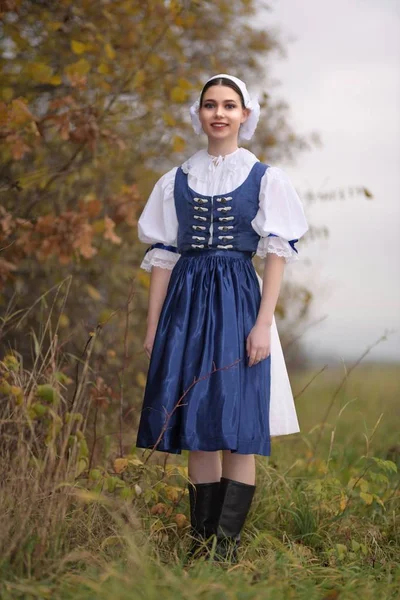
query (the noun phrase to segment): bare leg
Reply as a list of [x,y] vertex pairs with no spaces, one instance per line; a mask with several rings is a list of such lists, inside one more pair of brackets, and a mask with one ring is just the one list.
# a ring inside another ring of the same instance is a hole
[[219,451],[210,452],[206,451],[192,451],[189,453],[188,466],[188,472],[189,478],[193,484],[202,483],[208,483],[215,482],[220,480],[222,471],[221,460]]
[[233,453],[229,450],[223,450],[223,459],[222,476],[229,479],[252,485],[255,485],[255,459],[254,454],[243,454]]

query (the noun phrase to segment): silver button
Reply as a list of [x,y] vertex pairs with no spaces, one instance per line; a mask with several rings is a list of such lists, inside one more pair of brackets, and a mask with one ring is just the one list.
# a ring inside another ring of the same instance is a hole
[[195,206],[192,208],[197,211],[208,212],[208,208],[203,207],[199,206]]
[[219,221],[223,222],[230,221],[234,220],[234,217],[232,216],[228,216],[230,217],[219,217]]
[[204,244],[191,244],[191,247],[196,248],[200,248],[198,249],[204,248]]
[[217,248],[222,249],[232,249],[233,247],[233,245],[217,245]]
[[207,218],[202,216],[194,215],[194,219],[203,221],[207,221]]
[[222,198],[217,198],[216,201],[218,202],[225,203],[232,200],[232,197],[220,197]]
[[198,231],[202,231],[206,230],[206,227],[204,226],[196,225],[192,225],[192,229]]
[[233,209],[231,208],[233,207],[221,207],[223,208],[218,208],[217,211],[223,212],[227,212]]
[[218,236],[218,240],[219,239],[223,241],[230,240],[234,239],[234,236],[229,236],[229,235],[227,236]]
[[193,239],[197,241],[201,241],[205,240],[205,237],[201,236],[192,236],[192,240]]
[[208,200],[203,198],[195,197],[194,196],[194,201],[200,204],[207,204],[208,202]]
[[224,231],[228,231],[233,229],[235,227],[231,226],[218,226],[218,230]]

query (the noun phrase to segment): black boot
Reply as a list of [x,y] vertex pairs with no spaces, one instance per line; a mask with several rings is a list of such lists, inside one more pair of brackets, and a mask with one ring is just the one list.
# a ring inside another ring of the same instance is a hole
[[214,560],[219,561],[229,561],[233,563],[237,563],[237,549],[240,543],[240,533],[243,527],[251,505],[256,486],[222,477],[220,484],[220,504],[221,510],[217,530],[217,542]]
[[193,539],[187,558],[191,558],[195,553],[198,557],[203,552],[199,549],[203,546],[204,551],[207,551],[206,540],[212,543],[211,536],[215,535],[220,511],[219,500],[219,495],[220,481],[208,483],[188,484],[190,505],[191,534]]

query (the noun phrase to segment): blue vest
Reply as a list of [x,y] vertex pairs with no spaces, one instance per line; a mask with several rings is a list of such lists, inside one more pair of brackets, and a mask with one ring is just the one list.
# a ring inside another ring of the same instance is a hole
[[247,251],[255,253],[260,237],[251,226],[251,222],[255,217],[259,209],[259,197],[261,180],[269,165],[256,161],[244,182],[234,190],[223,195],[207,196],[199,194],[190,188],[188,184],[188,175],[183,172],[182,168],[177,169],[174,188],[174,200],[179,227],[178,228],[177,249],[180,254],[187,251],[210,249],[217,249]]

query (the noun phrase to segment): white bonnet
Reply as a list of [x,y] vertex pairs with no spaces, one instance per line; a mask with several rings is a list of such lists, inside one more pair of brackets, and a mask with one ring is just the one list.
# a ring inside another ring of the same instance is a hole
[[[219,74],[210,78],[206,83],[214,79],[221,78],[230,79],[238,86],[242,93],[245,107],[251,111],[246,121],[241,126],[239,132],[240,137],[247,140],[251,139],[256,129],[260,114],[260,107],[257,96],[251,97],[244,82],[237,77],[226,74]],[[198,98],[190,108],[190,113],[192,124],[196,134],[200,134],[202,130],[199,114],[200,101],[201,93]]]

